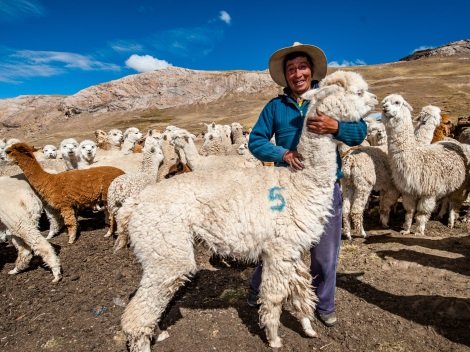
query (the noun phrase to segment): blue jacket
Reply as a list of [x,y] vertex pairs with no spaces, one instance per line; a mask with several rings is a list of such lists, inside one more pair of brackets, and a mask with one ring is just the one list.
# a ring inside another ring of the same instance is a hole
[[[296,101],[289,96],[285,94],[274,98],[266,104],[250,134],[249,142],[248,146],[251,153],[260,160],[266,162],[275,162],[276,166],[288,166],[283,160],[284,154],[289,150],[295,150],[299,141],[303,126],[304,119],[308,108],[308,101],[306,101],[299,107]],[[364,139],[367,133],[367,125],[362,119],[358,122],[339,122],[338,131],[334,136],[335,139],[351,146],[359,145]],[[337,175],[338,179],[342,177],[341,166],[341,159],[337,151],[337,160],[338,166]],[[276,145],[269,141],[275,135]]]

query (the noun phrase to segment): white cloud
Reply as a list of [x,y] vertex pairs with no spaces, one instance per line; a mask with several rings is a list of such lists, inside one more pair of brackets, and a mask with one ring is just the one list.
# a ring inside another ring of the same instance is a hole
[[366,62],[360,59],[357,59],[353,61],[344,60],[340,63],[341,62],[335,61],[329,62],[328,65],[330,67],[338,67],[357,66],[366,65]]
[[0,82],[11,83],[21,83],[20,79],[35,77],[46,77],[53,76],[58,74],[63,73],[63,69],[46,65],[38,65],[15,63],[4,63],[0,65]]
[[157,59],[149,55],[144,55],[142,56],[134,54],[127,59],[125,63],[127,67],[131,68],[139,72],[145,72],[162,69],[173,66],[166,61]]
[[140,44],[138,44],[133,42],[121,40],[110,44],[112,49],[118,52],[135,52],[142,51],[144,47]]
[[219,14],[219,19],[227,24],[230,24],[231,22],[231,16],[226,11],[222,10]]
[[432,49],[435,47],[431,46],[421,46],[417,48],[412,51],[412,53],[414,53],[418,51],[430,49]]
[[31,64],[63,64],[67,68],[76,68],[87,71],[96,70],[118,70],[121,68],[114,64],[102,62],[80,54],[66,52],[22,50],[16,52],[12,57],[26,60]]
[[0,0],[0,20],[11,21],[21,18],[25,17],[36,16],[42,16],[44,13],[44,9],[40,3],[36,1],[20,0]]

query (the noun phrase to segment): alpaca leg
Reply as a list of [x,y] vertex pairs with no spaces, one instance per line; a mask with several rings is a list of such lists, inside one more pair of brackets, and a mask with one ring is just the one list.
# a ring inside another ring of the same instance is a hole
[[50,239],[57,235],[60,231],[61,227],[63,226],[63,222],[59,212],[54,209],[53,209],[48,206],[44,206],[44,210],[50,224],[50,227],[49,232],[46,238],[46,239]]
[[[292,280],[297,283],[301,282],[303,286],[298,288],[299,292],[295,295],[295,299],[291,301],[291,306],[299,305],[299,312],[302,311],[303,315],[298,315],[307,330],[307,334],[314,335],[303,318],[310,317],[313,315],[313,307],[308,304],[308,293],[304,292],[311,285],[303,278],[299,277],[297,270],[298,268],[294,266],[293,259],[285,260],[281,253],[269,253],[269,255],[264,255],[262,259],[263,263],[262,280],[260,287],[260,297],[259,301],[261,305],[259,311],[261,326],[265,328],[267,339],[271,348],[278,348],[282,347],[282,341],[278,334],[278,330],[280,323],[280,317],[282,310],[282,305],[287,299],[290,293],[290,289],[293,288]],[[298,261],[301,260],[299,255]],[[305,275],[305,267],[303,270]]]
[[380,216],[380,220],[383,227],[388,227],[390,213],[393,206],[397,201],[400,195],[400,193],[394,188],[390,188],[382,191],[381,190],[379,210]]
[[9,271],[8,273],[13,275],[18,273],[24,270],[28,267],[32,257],[32,251],[30,247],[19,237],[15,235],[11,235],[11,240],[14,246],[18,250],[18,254],[17,258],[15,262],[15,268]]
[[351,213],[352,223],[353,221],[354,232],[356,235],[360,235],[366,239],[367,235],[363,227],[363,214],[370,194],[373,188],[363,188],[355,191],[352,202]]
[[75,242],[77,233],[77,221],[76,217],[75,212],[72,208],[64,208],[66,209],[61,209],[61,214],[63,218],[68,231],[69,240],[68,243],[71,244]]
[[114,215],[112,211],[108,211],[109,216],[108,220],[109,224],[109,228],[107,232],[104,237],[107,237],[105,238],[112,236],[116,229],[116,221]]
[[410,234],[411,230],[411,226],[413,218],[414,213],[416,208],[416,203],[413,197],[409,195],[402,194],[402,202],[406,212],[405,215],[405,221],[403,225],[403,229],[400,233],[404,235]]
[[195,273],[197,269],[191,240],[188,234],[177,236],[159,232],[155,234],[153,228],[149,227],[138,234],[134,231],[131,236],[135,254],[142,264],[143,274],[138,290],[127,306],[122,316],[121,322],[122,328],[127,337],[131,352],[150,352],[150,342],[157,323],[174,294],[188,279],[189,275]]
[[118,222],[116,231],[117,237],[114,246],[114,253],[115,253],[120,250],[127,247],[129,240],[128,232],[124,225],[120,222]]
[[[448,210],[450,210],[450,202],[448,197],[446,197],[442,199],[440,203],[440,209],[438,215],[437,214],[438,219],[443,219]],[[449,215],[450,217],[450,214]]]
[[343,207],[342,211],[343,225],[343,233],[345,237],[349,240],[353,239],[352,238],[351,233],[351,221],[350,216],[351,202],[353,194],[353,189],[352,191],[351,186],[344,186],[344,183],[343,186]]
[[317,298],[311,285],[312,279],[308,267],[300,260],[294,264],[294,268],[291,272],[289,284],[289,290],[290,292],[286,307],[301,323],[304,333],[309,337],[316,337],[317,333],[313,330],[310,319],[313,315]]
[[425,228],[426,224],[429,219],[431,214],[435,207],[436,203],[436,199],[433,197],[423,197],[418,200],[417,204],[416,213],[416,217],[417,229],[419,234],[424,235]]

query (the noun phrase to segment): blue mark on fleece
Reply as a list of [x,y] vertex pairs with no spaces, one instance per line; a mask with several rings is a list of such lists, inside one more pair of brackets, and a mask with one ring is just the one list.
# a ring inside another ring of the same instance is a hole
[[269,191],[268,196],[269,201],[278,201],[279,203],[270,207],[271,210],[281,212],[284,208],[286,204],[284,197],[281,195],[280,191],[285,189],[286,188],[275,186],[267,190]]

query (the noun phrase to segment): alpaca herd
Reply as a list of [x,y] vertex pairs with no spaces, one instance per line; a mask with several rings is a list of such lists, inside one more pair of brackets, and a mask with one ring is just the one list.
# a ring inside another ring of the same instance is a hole
[[[76,241],[78,228],[77,215],[85,209],[103,212],[109,227],[104,237],[114,238],[114,252],[130,247],[143,268],[139,286],[123,313],[121,324],[131,352],[149,352],[157,324],[175,292],[197,272],[194,249],[195,243],[202,243],[216,254],[250,262],[263,261],[263,273],[259,296],[259,320],[272,349],[283,346],[278,332],[282,308],[287,309],[298,319],[306,336],[317,337],[311,323],[316,301],[309,269],[302,260],[304,252],[319,241],[330,212],[337,169],[337,144],[332,135],[318,135],[303,128],[297,149],[304,159],[304,169],[295,172],[287,168],[263,166],[247,149],[248,135],[241,124],[222,125],[207,124],[205,134],[198,137],[184,129],[169,125],[162,131],[151,129],[144,134],[134,126],[125,130],[94,130],[95,140],[66,138],[57,146],[46,144],[41,151],[29,144],[13,139],[0,141],[0,177],[0,241],[10,240],[19,255],[10,274],[16,274],[27,268],[33,254],[39,255],[52,272],[54,283],[62,278],[61,261],[48,240],[56,236],[65,224],[70,246]],[[414,218],[418,234],[423,234],[434,209],[439,205],[441,215],[448,214],[448,226],[453,227],[459,210],[470,191],[470,146],[448,137],[437,137],[436,131],[448,135],[440,109],[431,105],[425,106],[413,121],[411,105],[400,95],[390,94],[380,102],[381,120],[368,119],[368,137],[362,146],[352,148],[342,145],[343,235],[350,240],[353,235],[367,237],[363,219],[372,191],[380,194],[379,214],[382,226],[388,226],[391,210],[400,198],[406,213],[402,234],[409,234]],[[367,116],[378,103],[376,96],[368,91],[368,84],[355,72],[337,71],[323,78],[319,88],[308,91],[302,98],[310,100],[307,117],[319,111],[340,121],[356,121]],[[44,210],[51,226],[46,238],[39,231],[39,220]]]

